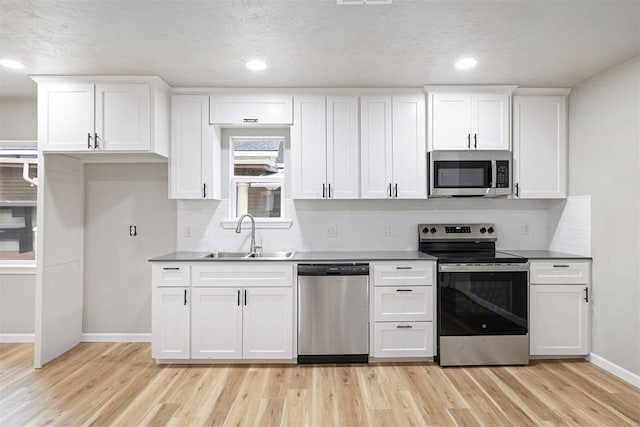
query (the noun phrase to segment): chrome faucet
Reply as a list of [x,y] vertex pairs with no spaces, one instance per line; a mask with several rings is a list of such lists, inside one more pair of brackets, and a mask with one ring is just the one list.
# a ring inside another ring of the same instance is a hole
[[250,253],[254,254],[256,251],[255,238],[255,221],[254,217],[250,214],[249,215],[248,213],[243,215],[239,218],[235,232],[240,233],[242,229],[242,224],[243,220],[247,217],[251,220],[252,227],[251,228],[251,232]]

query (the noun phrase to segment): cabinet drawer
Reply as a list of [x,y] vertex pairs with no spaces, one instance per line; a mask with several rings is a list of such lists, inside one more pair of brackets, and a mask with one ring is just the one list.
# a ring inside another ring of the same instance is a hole
[[293,264],[289,263],[253,262],[234,262],[232,263],[201,263],[192,265],[192,285],[198,287],[216,286],[239,287],[260,287],[264,286],[275,287],[293,287]]
[[293,110],[291,96],[285,96],[272,95],[268,96],[214,96],[210,97],[210,124],[293,124],[292,116]]
[[433,322],[386,322],[384,323],[375,323],[374,344],[374,357],[382,358],[387,357],[433,357]]
[[155,286],[160,286],[164,287],[171,286],[190,286],[190,265],[185,263],[152,263],[152,284]]
[[431,321],[433,318],[433,286],[403,287],[378,287],[374,288],[374,321]]
[[422,286],[433,285],[434,281],[434,276],[435,262],[403,262],[375,263],[373,268],[374,272],[374,286]]
[[568,260],[550,260],[546,261],[530,261],[530,283],[535,284],[586,284],[590,283],[590,261],[586,260],[582,261]]

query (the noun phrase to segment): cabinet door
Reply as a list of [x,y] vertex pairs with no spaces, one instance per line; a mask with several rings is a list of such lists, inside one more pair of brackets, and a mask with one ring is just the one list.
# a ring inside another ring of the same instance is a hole
[[417,262],[376,262],[373,266],[373,280],[374,286],[423,286],[434,285],[436,265],[435,261],[419,261]]
[[471,95],[467,93],[431,93],[430,129],[431,141],[430,150],[466,150],[470,148],[471,120]]
[[509,96],[504,94],[474,94],[471,96],[472,104],[472,136],[471,140],[472,148],[480,150],[509,150]]
[[243,302],[243,359],[291,359],[293,355],[293,305],[292,288],[245,288],[246,296]]
[[390,96],[366,96],[360,98],[360,114],[361,146],[360,157],[361,179],[361,197],[365,199],[383,199],[392,197],[393,163],[392,140],[392,104]]
[[326,195],[326,111],[325,97],[319,96],[301,96],[294,99],[294,123],[291,129],[291,152],[293,173],[292,178],[292,199],[323,199]]
[[426,151],[425,128],[424,95],[410,95],[408,96],[393,96],[393,103],[393,193],[394,197],[404,199],[411,199],[426,198],[427,194],[426,181]]
[[93,149],[94,119],[94,84],[39,84],[38,89],[38,144],[40,149],[44,151],[85,151]]
[[[213,191],[206,192],[206,184],[203,179],[203,164],[212,165],[213,159],[207,163],[203,155],[205,145],[213,144],[212,129],[208,122],[208,96],[173,96],[172,101],[171,132],[171,155],[169,160],[170,168],[170,199],[194,199],[211,198]],[[213,183],[208,182],[211,191]]]
[[334,199],[357,199],[359,195],[359,154],[358,131],[358,110],[357,97],[327,97],[327,197]]
[[171,288],[167,287],[154,287],[152,291],[152,357],[156,359],[188,359],[190,355],[190,322],[189,287],[183,287]]
[[433,322],[376,322],[374,325],[374,345],[373,356],[378,358],[391,357],[432,357],[434,353],[433,350]]
[[265,96],[212,96],[210,99],[211,104],[210,113],[210,123],[215,124],[266,124],[270,125],[281,124],[288,125],[292,124],[292,96],[268,95]]
[[195,359],[242,359],[242,292],[240,288],[200,288],[194,287],[192,299],[191,357]]
[[587,300],[588,287],[584,285],[530,285],[530,354],[546,356],[569,355],[586,355],[589,351],[588,337],[589,333],[589,304]]
[[98,149],[113,151],[146,151],[150,149],[150,86],[146,84],[96,84],[96,131],[98,138]]
[[534,199],[566,198],[567,165],[566,100],[566,96],[515,96],[514,101],[514,182],[517,186],[516,197]]

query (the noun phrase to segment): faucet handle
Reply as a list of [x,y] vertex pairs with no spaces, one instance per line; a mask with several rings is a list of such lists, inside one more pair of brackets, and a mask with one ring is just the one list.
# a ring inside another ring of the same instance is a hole
[[256,253],[262,252],[263,250],[263,246],[261,245],[255,245],[255,247],[254,248]]

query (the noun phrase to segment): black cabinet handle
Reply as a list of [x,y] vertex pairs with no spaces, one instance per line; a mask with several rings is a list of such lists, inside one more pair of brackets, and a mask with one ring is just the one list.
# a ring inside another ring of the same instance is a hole
[[394,190],[395,196],[393,197],[397,198],[398,196],[398,184],[396,183],[394,187]]
[[328,187],[328,198],[329,198],[333,197],[331,195],[331,185],[329,182]]
[[241,304],[241,293],[240,289],[238,289],[237,294],[237,305],[240,306]]
[[92,148],[97,149],[99,148],[98,140],[98,136],[97,133],[94,133],[94,147]]
[[410,270],[413,268],[410,266],[399,266],[395,268],[398,270]]
[[177,267],[164,267],[163,270],[178,270],[181,268]]
[[477,149],[477,134],[474,134],[474,148]]
[[472,135],[468,134],[468,149],[472,148],[471,147],[471,136]]
[[519,197],[519,185],[517,182],[515,185],[516,192],[515,190],[515,196],[518,197]]
[[396,289],[396,292],[411,292],[414,290],[410,289]]
[[187,303],[187,291],[185,288],[184,293],[184,304],[186,307]]
[[589,288],[587,287],[584,288],[585,292],[584,302],[585,300],[585,302],[589,302]]
[[565,264],[554,264],[553,267],[556,268],[569,268],[569,265]]
[[326,186],[323,182],[322,189],[322,197],[325,198],[326,198]]
[[247,291],[245,288],[244,293],[244,304],[246,307],[247,303]]
[[88,133],[88,137],[87,144],[88,149],[91,149],[92,148],[91,143],[91,135],[92,134]]
[[203,183],[203,198],[206,198],[206,183]]
[[258,123],[258,119],[256,118],[244,118],[243,121],[243,123]]
[[397,328],[400,329],[410,329],[414,326],[410,325],[397,325]]
[[389,183],[389,192],[388,194],[390,199],[392,196],[392,183]]

